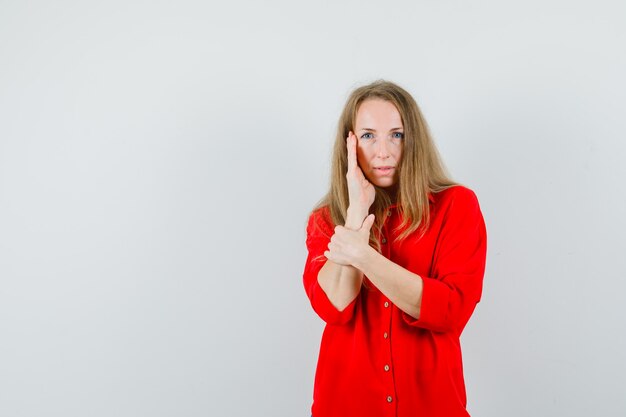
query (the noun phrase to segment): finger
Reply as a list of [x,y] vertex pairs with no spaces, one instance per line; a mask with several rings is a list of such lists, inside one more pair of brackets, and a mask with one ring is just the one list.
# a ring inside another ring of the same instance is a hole
[[373,214],[369,214],[365,219],[362,224],[360,231],[363,233],[367,233],[368,235],[375,220],[375,215]]
[[347,144],[348,166],[348,172],[352,172],[357,165],[356,154],[356,138],[350,130],[347,140]]

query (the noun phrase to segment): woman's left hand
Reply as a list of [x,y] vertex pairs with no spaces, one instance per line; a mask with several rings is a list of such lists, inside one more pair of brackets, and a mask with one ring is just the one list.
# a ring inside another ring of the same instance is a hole
[[374,222],[375,217],[373,213],[366,217],[359,230],[353,230],[340,226],[336,226],[334,235],[332,236],[328,246],[328,250],[324,252],[326,258],[340,265],[350,265],[358,267],[370,249],[369,240],[370,230]]

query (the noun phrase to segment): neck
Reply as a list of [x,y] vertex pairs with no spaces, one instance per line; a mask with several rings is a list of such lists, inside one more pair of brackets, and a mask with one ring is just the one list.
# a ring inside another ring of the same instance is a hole
[[398,188],[397,184],[395,184],[388,187],[382,188],[378,188],[378,192],[385,195],[390,201],[391,204],[395,204],[397,201],[398,192]]

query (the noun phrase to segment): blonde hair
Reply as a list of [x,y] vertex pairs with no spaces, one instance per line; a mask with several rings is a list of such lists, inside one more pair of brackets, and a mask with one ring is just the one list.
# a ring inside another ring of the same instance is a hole
[[361,104],[367,99],[381,99],[392,103],[400,114],[404,130],[404,135],[401,159],[397,167],[398,181],[391,189],[397,190],[395,195],[387,189],[375,186],[376,196],[369,212],[375,214],[375,221],[370,234],[370,244],[380,252],[380,243],[375,236],[380,236],[385,212],[393,202],[397,202],[402,221],[397,230],[406,228],[396,239],[401,240],[417,230],[422,236],[430,225],[429,193],[436,193],[458,184],[449,178],[448,174],[430,134],[427,124],[416,102],[408,92],[394,83],[383,80],[379,80],[355,89],[348,98],[339,120],[333,152],[329,191],[313,210],[315,211],[323,207],[328,206],[332,222],[336,225],[345,224],[349,202],[346,174],[347,170],[347,150],[346,139],[350,131],[354,131],[357,112]]

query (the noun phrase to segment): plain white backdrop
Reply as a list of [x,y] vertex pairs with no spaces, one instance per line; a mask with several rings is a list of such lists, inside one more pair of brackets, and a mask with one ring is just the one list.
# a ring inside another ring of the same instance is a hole
[[18,416],[308,416],[322,323],[309,306],[301,281],[305,257],[305,225],[308,213],[327,188],[331,145],[340,109],[352,88],[383,77],[408,89],[420,104],[452,176],[477,192],[489,232],[488,261],[483,297],[462,338],[469,409],[473,416],[622,416],[626,414],[626,255],[626,186],[626,81],[626,7],[622,1],[338,1],[334,2],[78,1],[0,1],[0,416]]

